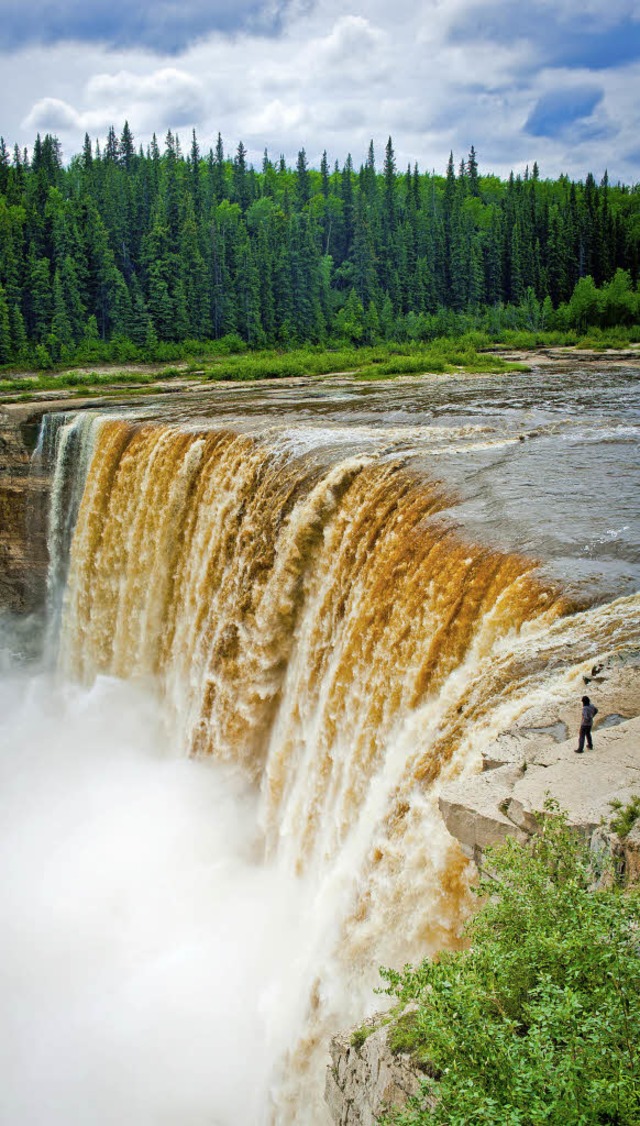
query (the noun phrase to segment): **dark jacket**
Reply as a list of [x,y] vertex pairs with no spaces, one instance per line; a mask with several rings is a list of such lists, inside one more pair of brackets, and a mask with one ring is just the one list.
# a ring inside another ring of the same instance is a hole
[[598,710],[593,704],[583,705],[582,712],[582,726],[587,727],[591,727],[595,716],[598,712]]

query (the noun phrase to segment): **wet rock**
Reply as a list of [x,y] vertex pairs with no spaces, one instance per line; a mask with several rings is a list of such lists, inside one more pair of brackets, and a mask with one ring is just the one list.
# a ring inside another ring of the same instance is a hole
[[627,881],[631,883],[640,883],[640,821],[636,823],[624,839],[622,843],[622,848],[624,864],[624,874]]
[[46,527],[47,500],[50,484],[48,479],[33,474],[31,470],[31,458],[42,413],[31,404],[28,408],[15,406],[0,408],[0,608],[19,613],[31,612],[42,605],[45,593],[47,564]]
[[478,861],[485,849],[500,844],[510,835],[515,835],[523,841],[527,835],[506,815],[514,785],[522,773],[521,766],[514,764],[506,764],[486,773],[445,786],[439,800],[440,810],[449,831],[460,843],[465,854],[471,859]]
[[335,1126],[375,1126],[381,1114],[391,1106],[402,1107],[410,1097],[419,1093],[424,1070],[408,1053],[392,1053],[388,1040],[390,1026],[386,1014],[378,1014],[361,1025],[333,1037],[330,1045],[331,1063],[327,1071],[325,1099]]

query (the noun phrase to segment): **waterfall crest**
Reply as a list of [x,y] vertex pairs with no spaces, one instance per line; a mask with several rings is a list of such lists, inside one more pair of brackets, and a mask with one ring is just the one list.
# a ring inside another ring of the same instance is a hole
[[[162,425],[143,425],[121,419],[93,419],[92,461],[75,528],[60,650],[65,671],[88,683],[99,674],[159,677],[168,710],[183,748],[239,763],[265,785],[269,821],[277,824],[296,805],[295,778],[304,777],[306,811],[300,847],[307,852],[329,807],[334,812],[335,842],[324,841],[323,851],[338,847],[397,733],[427,702],[448,696],[459,707],[465,666],[481,667],[500,641],[530,622],[549,624],[564,607],[559,590],[536,579],[534,561],[465,542],[439,515],[449,501],[442,488],[415,478],[401,462],[354,455],[326,465],[232,432],[192,433]],[[453,749],[440,734],[437,752],[419,755],[421,780],[432,781]],[[61,442],[59,460],[64,480],[65,446]]]

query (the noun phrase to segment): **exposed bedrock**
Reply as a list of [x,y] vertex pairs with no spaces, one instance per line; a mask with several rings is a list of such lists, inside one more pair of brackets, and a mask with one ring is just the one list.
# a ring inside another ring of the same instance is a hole
[[[627,878],[638,878],[638,831],[632,832],[622,842],[610,828],[614,802],[625,806],[634,795],[640,795],[640,653],[617,654],[580,670],[575,696],[562,702],[553,701],[525,712],[513,726],[482,751],[483,773],[446,784],[440,797],[440,808],[449,832],[458,839],[468,857],[481,866],[484,850],[511,835],[523,840],[535,831],[549,797],[567,812],[569,822],[582,830],[593,841],[593,847],[606,847],[624,863]],[[593,729],[594,749],[575,754],[580,716],[580,695],[587,692],[599,710]]]
[[50,479],[33,472],[32,456],[36,446],[40,421],[45,409],[34,404],[0,406],[0,608],[22,613],[37,609],[43,601],[46,584],[47,555],[46,540],[46,516]]
[[389,1014],[379,1013],[362,1024],[334,1037],[331,1043],[331,1064],[327,1071],[325,1094],[326,1102],[336,1126],[375,1126],[382,1114],[392,1106],[403,1106],[409,1098],[418,1094],[423,1073],[410,1054],[393,1050],[389,1042],[389,1034],[395,1024],[389,1020]]

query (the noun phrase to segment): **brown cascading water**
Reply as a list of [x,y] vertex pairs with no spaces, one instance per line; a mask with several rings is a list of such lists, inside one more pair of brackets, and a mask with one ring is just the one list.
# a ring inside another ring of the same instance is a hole
[[[230,431],[193,431],[120,419],[94,419],[93,453],[72,546],[61,641],[61,663],[70,675],[90,683],[97,674],[158,678],[169,723],[185,750],[235,763],[261,787],[265,856],[299,874],[308,889],[305,908],[314,919],[306,974],[298,977],[300,1024],[281,1047],[287,1058],[273,1120],[321,1123],[322,1069],[329,1031],[362,1013],[380,963],[401,963],[454,942],[469,905],[466,861],[444,830],[436,807],[439,781],[477,762],[480,739],[511,720],[546,685],[550,658],[568,651],[576,634],[606,643],[620,616],[601,608],[570,619],[560,591],[536,577],[533,561],[466,542],[440,515],[449,502],[441,487],[417,478],[407,465],[368,453],[331,458],[288,452],[285,446]],[[559,664],[558,678],[578,658]]]

